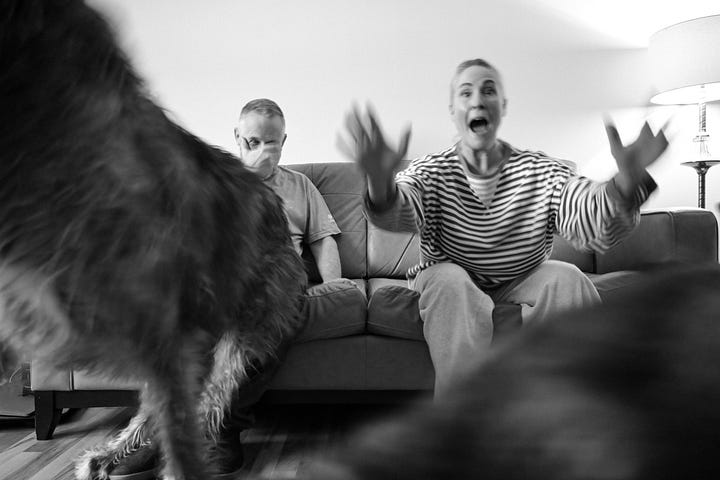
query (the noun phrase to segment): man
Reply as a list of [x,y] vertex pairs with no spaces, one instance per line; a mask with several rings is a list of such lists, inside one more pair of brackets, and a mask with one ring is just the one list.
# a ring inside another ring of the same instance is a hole
[[414,160],[406,170],[394,175],[406,152],[410,134],[409,128],[402,137],[397,151],[388,147],[373,113],[351,112],[347,118],[348,140],[339,146],[365,171],[369,183],[365,206],[370,219],[382,229],[421,232],[421,262],[408,271],[409,286],[419,292],[420,313],[436,374],[435,395],[442,395],[457,376],[467,373],[487,353],[493,336],[492,310],[498,301],[520,304],[523,323],[546,320],[561,311],[599,303],[599,294],[586,276],[571,264],[549,260],[554,232],[568,239],[576,248],[604,251],[629,234],[639,220],[639,207],[656,186],[645,170],[666,150],[667,142],[662,132],[654,135],[646,123],[635,143],[624,148],[614,127],[608,124],[607,132],[619,172],[610,182],[598,183],[576,175],[568,164],[539,152],[519,150],[496,136],[508,107],[500,72],[483,59],[475,59],[460,63],[451,82],[450,113],[460,140],[446,151]]
[[285,131],[285,118],[280,108],[274,101],[267,99],[256,99],[247,103],[241,111],[238,125],[235,129],[235,138],[240,148],[240,157],[244,164],[262,178],[283,199],[294,245],[298,254],[302,256],[304,245],[308,246],[315,260],[320,276],[325,283],[341,278],[341,267],[337,244],[333,236],[341,233],[324,200],[318,190],[305,175],[279,165],[283,147],[287,138]]

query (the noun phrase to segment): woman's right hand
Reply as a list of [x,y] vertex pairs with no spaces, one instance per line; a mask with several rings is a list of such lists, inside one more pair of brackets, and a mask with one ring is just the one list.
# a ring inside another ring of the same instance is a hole
[[385,205],[391,198],[395,191],[394,176],[407,152],[411,131],[409,127],[402,133],[397,151],[390,147],[386,142],[374,112],[369,105],[365,113],[360,112],[355,105],[346,116],[345,123],[347,135],[345,139],[338,137],[338,147],[344,154],[357,163],[367,176],[370,199],[376,206]]

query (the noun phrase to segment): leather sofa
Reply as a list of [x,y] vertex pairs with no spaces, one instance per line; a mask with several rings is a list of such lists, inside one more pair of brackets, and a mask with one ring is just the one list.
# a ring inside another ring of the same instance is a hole
[[[332,162],[288,165],[307,175],[322,193],[342,232],[337,238],[344,277],[352,279],[364,295],[354,292],[330,298],[321,318],[310,319],[307,328],[290,349],[262,401],[271,402],[381,402],[432,390],[434,373],[423,335],[417,304],[417,294],[406,288],[405,272],[418,258],[418,235],[392,233],[380,230],[368,223],[363,213],[362,202],[365,186],[364,178],[353,163]],[[574,263],[593,280],[603,299],[607,299],[638,279],[645,267],[665,262],[718,262],[718,228],[714,213],[693,207],[643,211],[639,227],[623,242],[604,254],[578,252],[560,238],[556,238],[552,258]],[[35,395],[37,439],[49,439],[64,408],[131,405],[137,401],[137,386],[87,374],[81,371],[61,370],[34,362],[31,371],[31,387]],[[494,314],[496,333],[519,325],[519,305],[497,305]],[[306,258],[311,280],[318,280],[311,260]]]

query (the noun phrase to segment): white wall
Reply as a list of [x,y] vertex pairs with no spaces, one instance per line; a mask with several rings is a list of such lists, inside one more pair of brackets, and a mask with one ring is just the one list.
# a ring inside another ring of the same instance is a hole
[[[607,146],[602,119],[606,113],[616,121],[623,138],[632,139],[645,118],[656,128],[670,118],[671,149],[650,169],[661,187],[645,207],[696,206],[696,174],[679,162],[695,159],[696,110],[692,107],[647,107],[651,89],[645,48],[618,48],[618,43],[530,0],[268,0],[252,2],[243,0],[146,0],[142,1],[92,0],[114,20],[123,43],[155,96],[181,124],[209,142],[236,152],[232,130],[242,104],[255,97],[268,97],[277,101],[285,111],[289,136],[282,160],[287,163],[345,160],[334,146],[345,113],[353,102],[372,102],[393,139],[408,122],[413,128],[410,157],[445,149],[453,141],[454,131],[447,112],[448,86],[454,67],[462,60],[483,56],[502,71],[510,106],[500,137],[518,146],[536,149],[577,162],[581,173],[602,180],[614,173],[614,163]],[[708,127],[713,139],[711,150],[720,158],[720,104],[708,105]],[[720,167],[708,173],[707,206],[715,211],[720,198]]]

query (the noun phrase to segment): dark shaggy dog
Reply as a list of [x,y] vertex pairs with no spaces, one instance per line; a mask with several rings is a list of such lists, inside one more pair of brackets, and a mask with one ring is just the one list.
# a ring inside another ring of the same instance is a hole
[[718,432],[720,428],[720,267],[714,265],[652,272],[653,281],[627,292],[626,299],[586,311],[572,313],[545,324],[526,328],[499,351],[471,377],[443,399],[415,409],[397,419],[372,427],[350,440],[350,447],[331,461],[324,460],[307,479],[320,480],[415,480],[419,479],[548,480],[612,480],[707,479],[720,477]]
[[207,478],[199,439],[216,436],[232,393],[241,386],[249,365],[262,364],[282,341],[299,328],[298,312],[304,289],[303,265],[293,250],[280,200],[232,155],[210,147],[172,122],[149,97],[116,42],[107,24],[96,12],[77,0],[2,0],[0,11],[0,303],[0,337],[62,367],[81,367],[145,381],[139,413],[113,443],[90,453],[77,465],[79,478],[103,478],[118,459],[152,439],[159,441],[166,478],[196,480]]

